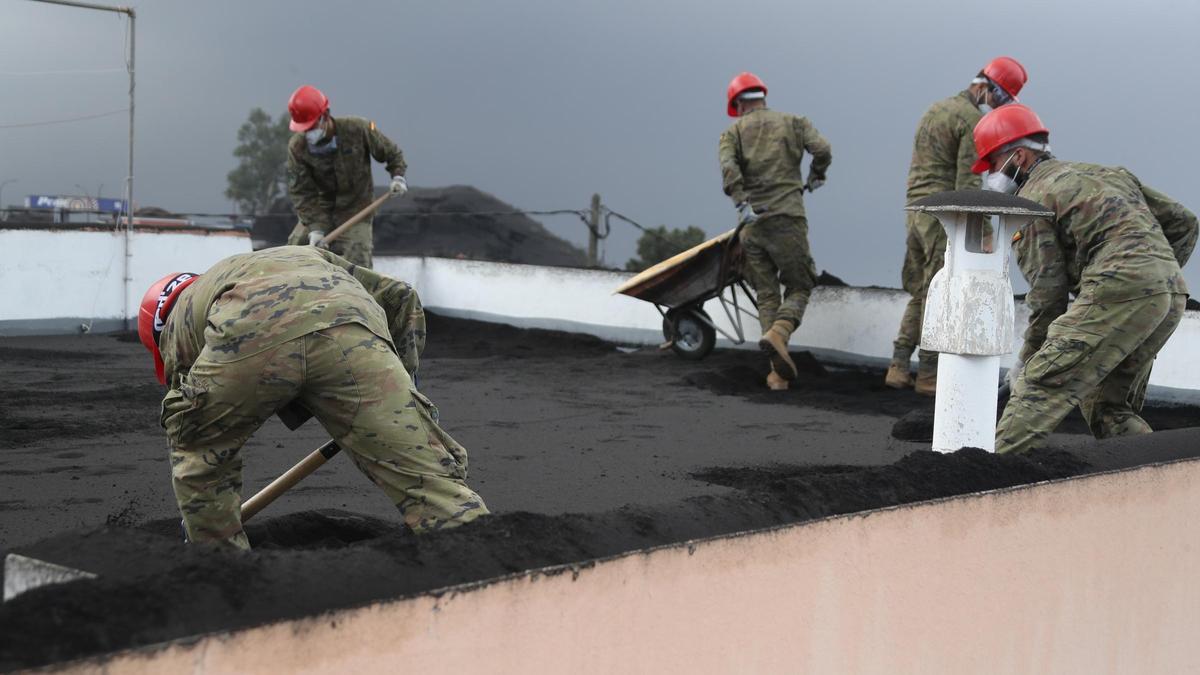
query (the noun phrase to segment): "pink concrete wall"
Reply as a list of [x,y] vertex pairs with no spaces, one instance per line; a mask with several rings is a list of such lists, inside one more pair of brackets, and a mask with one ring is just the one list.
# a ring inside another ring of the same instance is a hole
[[443,595],[387,603],[79,664],[81,671],[103,665],[108,673],[179,672],[541,672],[1086,673],[1175,673],[1200,671],[1200,551],[1195,530],[1200,518],[1200,461],[1187,461],[881,511],[637,553],[558,575],[531,574]]

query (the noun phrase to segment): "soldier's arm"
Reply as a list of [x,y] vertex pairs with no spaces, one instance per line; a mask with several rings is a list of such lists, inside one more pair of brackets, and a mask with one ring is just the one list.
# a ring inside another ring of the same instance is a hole
[[722,133],[719,143],[719,158],[722,175],[722,182],[724,193],[731,197],[735,204],[740,204],[748,200],[744,187],[744,179],[741,171],[739,145],[733,130],[729,129]]
[[379,130],[373,121],[368,123],[367,138],[367,143],[370,154],[377,161],[384,164],[390,176],[405,175],[407,166],[400,148]]
[[1141,190],[1154,218],[1158,221],[1181,267],[1187,263],[1195,247],[1200,229],[1196,215],[1181,204],[1163,193],[1143,184]]
[[332,228],[331,214],[333,205],[329,200],[322,197],[319,188],[304,163],[297,158],[295,147],[290,144],[287,164],[288,192],[297,216],[304,225],[315,231],[329,232]]
[[425,317],[418,293],[407,283],[351,263],[327,250],[319,249],[319,253],[328,261],[345,269],[354,277],[383,309],[387,318],[389,332],[405,369],[411,374],[415,374],[419,366],[419,360],[425,345],[426,334]]
[[812,157],[810,168],[810,176],[814,176],[820,179],[825,179],[827,170],[832,161],[832,154],[831,145],[805,117],[795,117],[793,124],[798,141],[802,146]]
[[972,125],[963,122],[959,135],[955,189],[979,189],[982,185],[981,176],[972,172],[971,168],[977,158],[974,143]]
[[1030,322],[1025,334],[1025,342],[1020,354],[1020,361],[1025,362],[1040,349],[1045,341],[1050,324],[1067,310],[1071,286],[1062,250],[1058,241],[1055,227],[1052,220],[1038,219],[1022,230],[1022,238],[1015,243],[1018,264],[1030,287],[1025,301],[1030,313]]

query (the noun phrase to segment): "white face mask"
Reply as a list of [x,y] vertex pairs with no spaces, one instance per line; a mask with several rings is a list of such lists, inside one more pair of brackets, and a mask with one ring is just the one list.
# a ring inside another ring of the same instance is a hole
[[998,172],[996,173],[989,173],[984,183],[983,189],[1008,194],[1013,194],[1017,191],[1019,187],[1015,180],[1003,173]]
[[308,144],[312,145],[316,145],[324,138],[325,132],[323,125],[319,123],[314,127],[304,133]]
[[[991,106],[987,104],[987,95],[985,91],[981,96],[973,100],[973,102],[981,113],[985,115],[994,109]],[[986,83],[986,80],[977,80],[972,80],[972,84]]]
[[984,183],[983,189],[1007,194],[1014,194],[1018,191],[1019,186],[1015,178],[1009,176],[1003,171],[1015,156],[1014,152],[1005,162],[998,171],[989,173]]

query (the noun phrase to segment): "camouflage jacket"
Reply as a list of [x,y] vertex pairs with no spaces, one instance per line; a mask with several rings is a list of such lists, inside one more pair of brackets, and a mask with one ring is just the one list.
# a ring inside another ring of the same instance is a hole
[[401,149],[377,129],[374,123],[361,117],[334,117],[337,148],[328,154],[314,154],[310,151],[304,134],[294,134],[289,142],[287,169],[289,194],[300,222],[313,230],[328,232],[373,201],[373,186],[371,158],[383,163],[390,176],[405,175],[406,166]]
[[408,284],[351,264],[331,252],[314,247],[285,246],[229,257],[217,263],[182,292],[167,318],[159,342],[169,388],[178,388],[180,378],[187,374],[203,349],[214,362],[230,362],[249,357],[304,335],[343,324],[358,323],[393,346],[409,373],[416,371],[425,340],[424,314],[415,292]]
[[979,188],[981,184],[981,177],[972,173],[971,168],[976,159],[973,137],[973,129],[983,115],[971,101],[968,91],[964,90],[955,96],[934,103],[921,117],[916,131],[907,183],[906,197],[909,204],[919,198],[944,191]]
[[811,154],[810,176],[823,179],[832,160],[831,145],[806,118],[763,108],[752,111],[740,117],[721,135],[719,143],[719,159],[722,172],[724,192],[737,204],[748,201],[756,212],[804,217],[805,213],[802,194],[805,183],[801,174],[801,161],[805,150]]
[[1166,293],[1188,293],[1180,268],[1190,256],[1197,239],[1197,217],[1162,193],[1144,186],[1126,169],[1048,159],[1037,163],[1018,195],[1042,204],[1057,214],[1054,218],[1035,220],[1013,236],[1018,263],[1031,288],[1025,300],[1032,314],[1021,357],[1024,362],[1043,345],[1050,323],[1066,311],[1071,293],[1079,304],[1117,302]]

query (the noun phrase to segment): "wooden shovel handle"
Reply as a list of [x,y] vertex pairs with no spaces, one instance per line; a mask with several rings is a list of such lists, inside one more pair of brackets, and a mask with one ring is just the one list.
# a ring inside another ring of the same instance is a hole
[[342,449],[335,441],[331,440],[315,450],[306,457],[259,492],[244,502],[241,508],[242,523],[244,523],[271,503],[282,494],[308,476],[334,456]]
[[332,231],[326,234],[322,241],[323,243],[327,244],[335,240],[351,227],[369,216],[385,202],[393,196],[392,191],[386,191],[385,193],[365,207]]

